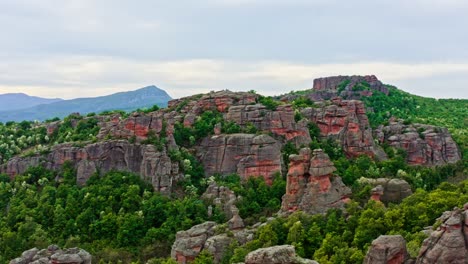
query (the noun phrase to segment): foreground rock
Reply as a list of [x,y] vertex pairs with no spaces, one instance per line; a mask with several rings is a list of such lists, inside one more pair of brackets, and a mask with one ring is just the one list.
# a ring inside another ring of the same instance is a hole
[[79,248],[61,249],[56,245],[52,245],[45,249],[40,250],[36,248],[31,249],[22,253],[21,257],[15,259],[10,261],[10,264],[75,264],[92,264],[92,256],[88,252],[84,250]]
[[275,246],[267,248],[262,248],[249,253],[245,259],[245,264],[319,264],[315,261],[301,258],[302,257],[297,256],[294,247],[290,245],[283,245],[279,246]]
[[12,177],[18,174],[24,173],[29,167],[41,165],[48,169],[59,170],[63,165],[67,161],[71,162],[76,169],[77,173],[77,184],[84,185],[89,178],[96,172],[106,173],[112,170],[127,171],[139,174],[145,180],[151,183],[156,190],[164,194],[171,193],[172,188],[177,180],[182,177],[179,172],[179,166],[178,162],[172,162],[166,151],[158,151],[154,145],[150,145],[132,144],[127,141],[121,140],[111,140],[88,145],[81,147],[77,147],[70,143],[58,145],[52,148],[51,152],[45,156],[21,157],[16,157],[8,161],[8,163],[0,168],[0,172],[6,173]]
[[409,255],[406,248],[406,241],[402,236],[398,235],[381,235],[376,239],[372,242],[371,246],[368,251],[363,264],[403,264],[409,259]]
[[332,175],[336,169],[326,153],[319,149],[314,150],[312,156],[309,148],[302,148],[299,155],[291,155],[289,168],[287,178],[286,194],[283,196],[281,212],[286,213],[290,213],[299,210],[312,214],[324,213],[331,208],[344,208],[345,203],[349,201],[350,189],[344,185],[340,177]]
[[266,135],[242,134],[231,134],[227,135],[217,135],[205,138],[198,149],[198,156],[204,166],[206,176],[211,176],[215,174],[225,175],[235,173],[239,174],[244,179],[251,176],[259,176],[265,178],[266,183],[271,183],[276,172],[281,172],[282,168],[281,163],[281,144],[276,140],[270,136]]
[[458,264],[464,264],[468,263],[468,204],[466,204],[463,210],[459,209],[446,212],[436,221],[442,224],[435,231],[431,233],[430,237],[424,240],[423,244],[418,256],[417,264],[447,263]]
[[391,120],[389,126],[380,126],[375,132],[376,137],[380,143],[387,143],[391,146],[403,149],[407,152],[407,162],[412,165],[425,165],[429,166],[436,165],[442,165],[450,163],[455,163],[461,159],[461,155],[457,145],[446,128],[438,127],[429,125],[417,124],[405,125],[402,120]]
[[255,230],[245,229],[232,229],[230,235],[226,233],[222,226],[218,225],[214,222],[206,222],[202,224],[194,226],[188,230],[184,231],[179,231],[176,236],[176,239],[172,247],[171,253],[171,257],[179,263],[182,264],[190,263],[192,261],[199,255],[201,251],[206,250],[214,256],[215,263],[220,263],[224,254],[231,243],[237,241],[238,245],[243,245],[252,240]]
[[360,155],[366,155],[380,159],[386,159],[386,155],[380,147],[373,142],[372,132],[363,102],[354,100],[342,100],[337,98],[333,100],[331,105],[324,105],[318,108],[304,108],[301,112],[306,118],[317,124],[321,131],[321,135],[338,141],[347,155],[351,157],[356,157]]

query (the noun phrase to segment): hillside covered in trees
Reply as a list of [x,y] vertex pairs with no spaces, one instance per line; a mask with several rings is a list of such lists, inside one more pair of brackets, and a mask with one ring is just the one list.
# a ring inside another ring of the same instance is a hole
[[[0,263],[7,263],[28,249],[56,244],[63,248],[80,247],[91,253],[94,263],[253,263],[257,250],[280,245],[293,245],[298,258],[313,259],[320,263],[362,263],[369,260],[372,242],[382,235],[401,235],[406,242],[404,258],[432,263],[423,242],[436,230],[448,227],[441,216],[447,211],[463,207],[468,202],[467,153],[468,101],[459,99],[432,99],[412,95],[379,81],[375,76],[336,76],[315,80],[313,89],[267,98],[254,92],[219,91],[172,100],[166,108],[153,107],[132,112],[111,111],[83,116],[76,114],[43,122],[9,122],[0,124]],[[465,246],[459,252],[468,254]]]

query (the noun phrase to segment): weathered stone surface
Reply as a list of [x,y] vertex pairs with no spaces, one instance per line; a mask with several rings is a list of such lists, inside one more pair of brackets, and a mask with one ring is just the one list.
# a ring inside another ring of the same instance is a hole
[[228,219],[233,217],[232,208],[237,201],[237,197],[234,192],[227,187],[223,186],[218,186],[216,182],[212,181],[204,193],[201,198],[204,200],[211,202],[216,206],[218,206],[224,213]]
[[384,189],[381,185],[377,185],[377,186],[371,189],[371,198],[369,199],[376,201],[381,202],[381,197],[382,197],[384,193]]
[[79,248],[61,249],[54,245],[49,247],[46,249],[40,250],[36,248],[23,252],[22,257],[10,261],[10,264],[92,264],[92,256],[88,252],[84,250]]
[[238,208],[234,205],[231,208],[232,215],[233,215],[231,219],[227,223],[230,230],[238,230],[244,228],[244,226],[245,226],[242,218],[240,217]]
[[456,209],[452,211],[444,213],[437,221],[442,223],[437,229],[437,230],[431,233],[430,237],[425,240],[419,253],[416,263],[419,264],[445,263],[462,264],[468,263],[468,206],[466,204],[464,210]]
[[371,246],[368,251],[363,264],[402,264],[409,259],[409,255],[406,248],[406,241],[402,236],[398,235],[381,235],[376,239],[372,242]]
[[301,150],[299,155],[291,155],[289,168],[287,178],[287,185],[286,193],[283,197],[281,212],[288,213],[300,210],[311,214],[324,213],[331,208],[344,208],[345,203],[349,201],[350,189],[344,185],[340,177],[331,174],[337,169],[333,165],[328,156],[320,149],[314,150],[312,157],[310,159],[310,149],[305,148]]
[[246,256],[245,260],[245,264],[319,264],[315,261],[310,260],[306,259],[303,259],[296,255],[294,247],[290,245],[283,245],[279,246],[275,246],[267,248],[261,248],[250,253]]
[[370,126],[363,102],[354,100],[341,100],[337,98],[333,100],[331,105],[325,105],[319,108],[304,108],[301,113],[307,118],[318,125],[322,136],[328,137],[338,141],[347,155],[351,157],[355,157],[363,154],[381,159],[386,159],[386,155],[380,147],[374,143],[372,135],[372,130]]
[[12,177],[15,175],[24,173],[28,167],[41,165],[49,169],[55,170],[59,170],[66,161],[70,161],[74,165],[77,170],[77,183],[81,185],[85,184],[89,177],[97,171],[104,173],[113,170],[127,171],[136,173],[152,184],[157,191],[166,194],[170,193],[174,182],[178,180],[181,176],[179,173],[179,164],[176,162],[172,162],[168,155],[165,151],[160,152],[152,145],[129,144],[131,143],[121,140],[113,140],[88,145],[81,147],[76,147],[71,144],[63,144],[55,146],[50,153],[45,156],[21,157],[16,157],[8,161],[6,165],[0,167],[0,171],[6,173]]
[[405,198],[409,196],[413,193],[409,184],[409,183],[404,180],[400,179],[379,178],[375,179],[367,178],[362,178],[358,180],[362,184],[367,183],[375,187],[379,186],[383,187],[383,193],[380,197],[380,201],[385,202],[401,202]]
[[455,163],[461,159],[461,155],[457,145],[446,128],[420,124],[405,125],[402,120],[394,121],[392,120],[388,126],[380,126],[375,132],[376,138],[382,143],[387,143],[391,146],[403,149],[407,152],[407,162],[412,165],[425,165],[429,166],[436,165],[441,165],[449,163]]
[[205,174],[209,176],[216,174],[226,175],[233,173],[238,173],[243,179],[251,176],[259,176],[264,177],[267,183],[272,183],[273,175],[277,172],[281,172],[281,145],[278,141],[267,135],[239,134],[230,134],[228,135],[220,135],[205,138],[202,142],[197,150],[197,154],[204,166]]
[[204,111],[212,110],[216,110],[222,113],[226,112],[232,106],[239,105],[243,105],[254,104],[259,96],[253,93],[243,92],[232,92],[228,90],[222,90],[224,91],[211,92],[207,94],[201,94],[183,98],[172,100],[168,102],[168,108],[170,109],[179,107],[182,113],[190,113],[195,115],[199,115]]
[[302,122],[296,123],[294,118],[295,112],[291,105],[280,105],[273,111],[260,104],[256,104],[254,105],[242,105],[230,107],[226,117],[226,121],[232,121],[244,127],[249,124],[254,125],[259,131],[267,131],[277,135],[285,136],[286,140],[291,140],[297,144],[295,145],[307,144],[311,141],[306,122]]
[[[315,100],[328,100],[336,96],[340,96],[344,98],[351,99],[358,99],[364,96],[371,96],[373,91],[379,91],[388,94],[388,89],[379,81],[375,75],[368,75],[364,76],[335,76],[320,78],[314,80],[313,88],[313,92],[310,97]],[[353,87],[357,84],[362,82],[366,82],[370,85],[369,90],[361,91],[353,91]],[[348,80],[349,82],[344,89],[339,94],[338,87],[342,82]]]

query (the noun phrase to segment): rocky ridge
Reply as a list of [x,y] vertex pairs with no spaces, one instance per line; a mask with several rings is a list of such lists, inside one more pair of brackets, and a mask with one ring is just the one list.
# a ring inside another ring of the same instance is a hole
[[84,250],[79,248],[61,249],[55,245],[51,245],[46,249],[42,249],[42,250],[35,248],[26,251],[22,253],[21,257],[15,259],[10,261],[10,264],[92,264],[92,256],[88,252]]

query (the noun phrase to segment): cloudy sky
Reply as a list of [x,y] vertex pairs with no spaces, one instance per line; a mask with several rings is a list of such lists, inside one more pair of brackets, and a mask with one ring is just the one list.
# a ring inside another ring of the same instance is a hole
[[23,92],[36,96],[70,98],[102,95],[134,89],[153,84],[165,90],[175,98],[201,92],[224,89],[237,90],[253,90],[270,95],[311,88],[314,78],[332,75],[375,74],[385,83],[393,84],[404,90],[420,95],[441,98],[468,98],[468,0],[214,0],[141,0],[137,1],[101,0],[0,0],[0,93]]

